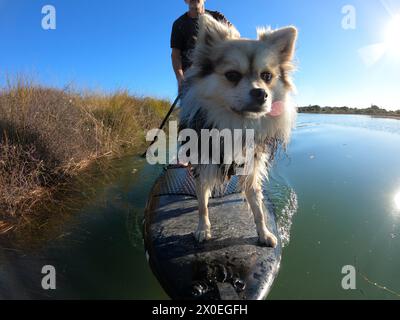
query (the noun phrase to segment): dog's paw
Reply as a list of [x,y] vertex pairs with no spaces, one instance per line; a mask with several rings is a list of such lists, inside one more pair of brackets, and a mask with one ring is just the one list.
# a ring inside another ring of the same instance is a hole
[[211,230],[208,228],[204,228],[206,229],[199,229],[194,232],[194,236],[196,240],[198,243],[202,243],[206,241],[211,239]]
[[259,233],[259,240],[260,244],[265,245],[269,247],[275,248],[277,245],[278,241],[275,235],[268,231],[269,230],[264,230],[264,231]]

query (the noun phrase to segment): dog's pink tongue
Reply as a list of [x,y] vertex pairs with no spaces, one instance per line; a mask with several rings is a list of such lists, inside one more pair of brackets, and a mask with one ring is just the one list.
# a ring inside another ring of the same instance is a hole
[[271,111],[267,114],[273,117],[276,117],[281,115],[284,111],[285,106],[284,102],[280,101],[272,102]]

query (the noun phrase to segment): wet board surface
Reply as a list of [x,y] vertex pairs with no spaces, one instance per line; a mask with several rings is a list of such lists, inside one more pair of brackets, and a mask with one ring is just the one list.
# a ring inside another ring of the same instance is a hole
[[278,245],[275,249],[259,245],[253,215],[238,189],[236,177],[215,192],[209,202],[209,213],[211,225],[212,239],[201,244],[195,241],[193,234],[198,222],[198,205],[195,197],[193,177],[187,168],[168,168],[156,182],[149,197],[144,219],[144,240],[146,252],[152,270],[168,295],[173,299],[239,300],[258,300],[266,298],[280,267],[281,253],[281,243],[279,239],[276,222],[272,205],[268,203],[266,212],[269,230],[278,237]]

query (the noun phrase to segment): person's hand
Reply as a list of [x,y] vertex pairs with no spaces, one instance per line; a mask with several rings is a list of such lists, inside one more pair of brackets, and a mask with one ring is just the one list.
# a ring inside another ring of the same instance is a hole
[[180,93],[181,91],[184,80],[184,76],[183,75],[179,75],[177,78],[178,84],[178,89]]

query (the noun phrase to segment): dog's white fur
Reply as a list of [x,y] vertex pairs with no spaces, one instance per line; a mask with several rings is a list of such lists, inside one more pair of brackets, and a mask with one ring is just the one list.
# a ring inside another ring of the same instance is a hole
[[[180,120],[181,127],[197,128],[198,124],[205,128],[226,129],[255,129],[255,155],[254,172],[241,178],[244,194],[253,213],[260,243],[275,247],[278,240],[266,227],[261,185],[267,174],[272,154],[271,146],[280,143],[285,146],[288,142],[295,119],[296,111],[290,101],[290,94],[293,88],[290,76],[297,35],[296,27],[288,27],[274,31],[267,29],[258,29],[258,40],[243,39],[235,28],[216,21],[206,14],[201,17],[197,42],[192,58],[194,64],[185,74],[186,79],[182,90]],[[199,206],[199,223],[195,236],[198,242],[202,242],[211,238],[211,227],[208,214],[208,201],[214,186],[224,180],[227,172],[217,165],[200,165],[192,166],[196,173],[196,190]],[[256,112],[250,107],[254,105],[250,92],[253,89],[263,89],[268,96],[264,104]],[[272,117],[267,114],[271,111],[272,102],[282,101],[286,107],[280,116]],[[237,71],[243,78],[234,83],[226,77],[229,71]],[[272,73],[272,81],[266,81],[259,77],[264,72]]]

